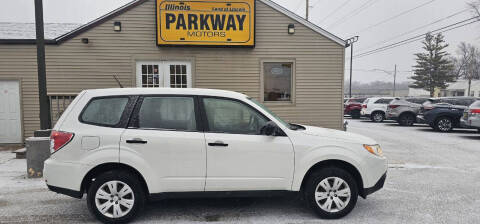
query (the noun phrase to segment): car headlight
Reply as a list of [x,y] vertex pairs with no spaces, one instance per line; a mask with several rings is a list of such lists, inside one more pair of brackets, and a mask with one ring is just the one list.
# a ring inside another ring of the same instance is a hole
[[364,144],[363,147],[369,152],[373,154],[381,157],[383,156],[383,152],[380,146],[381,145],[375,144],[377,145],[368,145]]

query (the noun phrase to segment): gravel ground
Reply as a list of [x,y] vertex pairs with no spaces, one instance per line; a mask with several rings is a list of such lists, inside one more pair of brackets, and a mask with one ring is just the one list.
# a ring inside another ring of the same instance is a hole
[[[195,199],[167,200],[149,204],[138,219],[136,223],[202,223],[206,222],[231,223],[383,223],[480,223],[480,135],[472,130],[464,130],[446,134],[433,132],[430,128],[425,126],[401,127],[391,122],[377,124],[363,120],[349,120],[349,132],[359,133],[376,139],[382,146],[390,162],[387,181],[383,190],[369,196],[367,200],[360,199],[352,213],[343,219],[334,221],[317,219],[303,204],[300,200],[294,197],[277,198],[231,199]],[[26,160],[17,160],[12,153],[0,151],[0,223],[24,223],[28,222],[43,223],[96,223],[95,219],[88,213],[85,199],[80,200],[49,192],[41,179],[25,179]]]

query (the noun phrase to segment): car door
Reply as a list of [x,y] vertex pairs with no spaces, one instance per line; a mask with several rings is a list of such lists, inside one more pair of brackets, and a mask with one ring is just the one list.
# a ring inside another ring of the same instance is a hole
[[198,191],[204,191],[206,171],[206,151],[204,133],[200,129],[198,111],[195,101],[196,98],[192,96],[144,96],[140,97],[131,120],[129,126],[122,135],[120,145],[121,145],[120,160],[131,161],[135,159],[134,163],[145,168],[154,179],[154,189],[149,189],[150,193],[169,192]]
[[268,136],[260,134],[260,129],[270,120],[256,109],[242,101],[226,98],[204,97],[200,99],[206,131],[205,135],[207,147],[207,166],[206,191],[234,191],[257,190],[290,190],[294,171],[294,153],[292,144],[288,136]]

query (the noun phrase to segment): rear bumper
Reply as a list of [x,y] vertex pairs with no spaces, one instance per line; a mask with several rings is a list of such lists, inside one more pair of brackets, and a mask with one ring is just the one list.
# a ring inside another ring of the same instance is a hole
[[81,183],[88,170],[88,166],[80,164],[67,162],[63,162],[55,160],[51,158],[44,161],[44,179],[49,189],[55,192],[65,194],[71,196],[73,195],[78,197],[76,193],[72,192],[81,192]]
[[362,197],[366,198],[369,195],[383,188],[384,184],[386,180],[387,173],[385,172],[380,179],[379,179],[375,185],[369,188],[364,188]]

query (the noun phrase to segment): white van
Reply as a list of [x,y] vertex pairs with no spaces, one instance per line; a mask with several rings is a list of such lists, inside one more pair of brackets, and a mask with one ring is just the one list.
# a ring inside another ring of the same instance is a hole
[[51,157],[45,162],[44,177],[50,190],[78,198],[86,192],[88,208],[100,221],[112,223],[129,221],[140,211],[147,199],[159,199],[176,197],[243,196],[264,196],[268,194],[299,193],[305,197],[306,201],[321,218],[339,218],[348,214],[355,206],[359,194],[363,198],[383,187],[386,178],[387,162],[379,145],[372,139],[346,132],[296,124],[288,124],[252,98],[242,94],[228,91],[201,89],[171,89],[167,88],[139,89],[110,89],[88,90],[81,92],[59,119],[51,134]]

